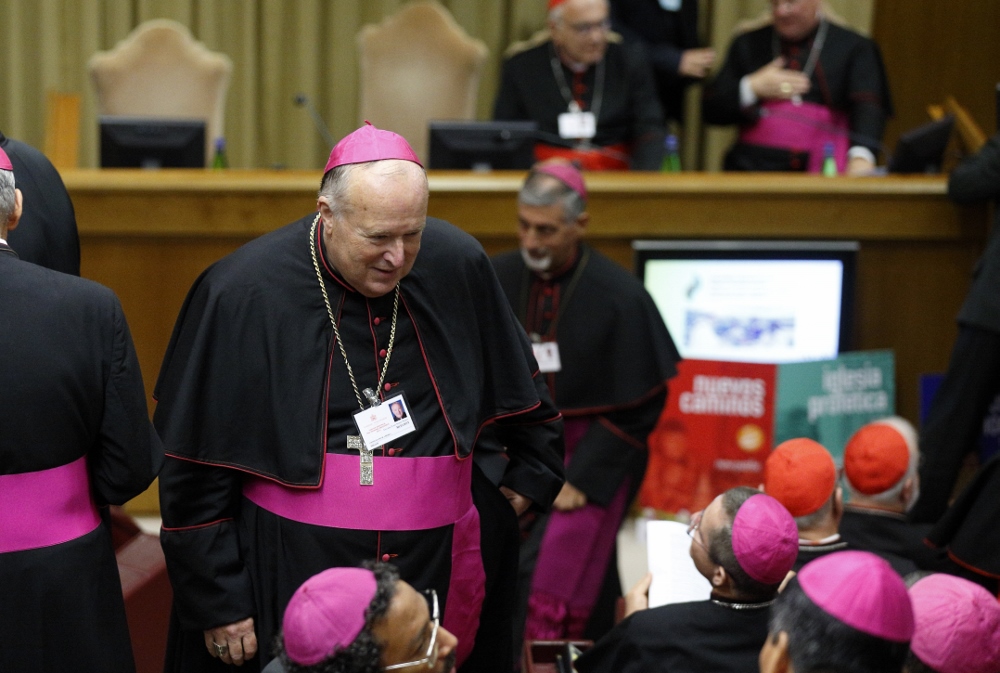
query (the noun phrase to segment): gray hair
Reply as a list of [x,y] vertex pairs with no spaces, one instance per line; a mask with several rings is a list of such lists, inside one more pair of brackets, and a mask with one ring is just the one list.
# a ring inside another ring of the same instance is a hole
[[[375,170],[385,177],[403,174],[403,170],[394,164],[381,161],[371,161],[358,163],[340,165],[328,171],[323,177],[318,196],[327,198],[334,217],[340,218],[351,210],[351,204],[347,194],[351,180],[351,176],[358,170]],[[422,169],[424,178],[426,184],[426,172]]]
[[824,524],[832,513],[834,501],[836,497],[837,490],[836,485],[828,500],[815,511],[809,514],[794,518],[797,526],[800,531],[813,529]]
[[553,176],[543,173],[531,172],[521,189],[518,196],[519,203],[528,206],[541,207],[562,204],[563,220],[568,223],[575,222],[586,209],[586,201],[581,195]]
[[15,180],[13,171],[4,170],[0,170],[0,227],[4,227],[13,213],[16,207],[15,188]]

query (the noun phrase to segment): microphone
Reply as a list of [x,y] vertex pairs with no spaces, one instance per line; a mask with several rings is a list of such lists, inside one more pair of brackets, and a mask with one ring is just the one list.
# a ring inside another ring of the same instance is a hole
[[292,99],[296,106],[301,107],[305,107],[311,117],[316,129],[326,142],[328,147],[332,148],[336,144],[327,126],[309,99],[305,94],[300,92]]

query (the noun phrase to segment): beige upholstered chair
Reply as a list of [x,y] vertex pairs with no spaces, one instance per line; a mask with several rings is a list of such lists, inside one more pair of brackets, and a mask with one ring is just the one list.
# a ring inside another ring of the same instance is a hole
[[185,26],[172,20],[156,19],[142,23],[110,51],[96,53],[89,61],[88,68],[96,90],[99,114],[206,119],[206,159],[211,160],[213,139],[224,136],[223,124],[225,100],[232,70],[232,60],[226,55],[209,51],[202,43],[196,42]]
[[427,122],[440,119],[465,120],[474,118],[480,76],[488,51],[483,43],[467,35],[445,8],[435,2],[419,1],[408,4],[378,25],[363,27],[358,36],[360,79],[360,118],[405,137],[426,166],[428,139]]

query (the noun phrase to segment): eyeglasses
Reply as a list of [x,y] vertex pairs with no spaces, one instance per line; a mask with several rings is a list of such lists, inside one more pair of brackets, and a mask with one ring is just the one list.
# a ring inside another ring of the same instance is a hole
[[440,624],[440,617],[438,600],[435,589],[428,589],[423,592],[424,597],[428,602],[432,626],[431,634],[426,655],[420,659],[403,663],[394,664],[383,667],[384,671],[400,669],[411,667],[424,667],[429,669],[434,667],[437,663],[439,650],[438,648],[437,637]]
[[566,24],[572,31],[581,36],[588,35],[594,31],[599,31],[603,33],[609,31],[611,27],[611,23],[610,19],[603,19],[605,20],[594,22],[568,23]]
[[688,536],[696,543],[707,550],[704,544],[696,536],[702,522],[703,510],[696,512],[692,515],[687,531]]

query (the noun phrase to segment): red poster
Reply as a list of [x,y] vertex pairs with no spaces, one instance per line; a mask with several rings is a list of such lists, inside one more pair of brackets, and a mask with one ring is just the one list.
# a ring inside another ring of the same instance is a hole
[[684,514],[704,509],[716,495],[738,485],[758,486],[762,482],[763,465],[773,445],[773,420],[777,365],[695,360],[683,360],[678,366],[679,374],[669,382],[668,402],[649,440],[649,461],[646,476],[639,495],[640,506],[669,514]]

